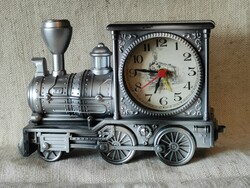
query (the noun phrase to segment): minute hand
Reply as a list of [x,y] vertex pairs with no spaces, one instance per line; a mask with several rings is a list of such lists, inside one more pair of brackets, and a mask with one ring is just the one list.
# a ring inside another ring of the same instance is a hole
[[150,73],[158,73],[158,71],[154,70],[140,69],[135,69],[135,71],[145,72]]

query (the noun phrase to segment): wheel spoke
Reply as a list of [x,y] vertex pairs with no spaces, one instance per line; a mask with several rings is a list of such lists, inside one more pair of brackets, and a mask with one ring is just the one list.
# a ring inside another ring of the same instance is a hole
[[[131,141],[132,140],[127,140],[125,141],[124,141],[119,144],[124,145],[126,145],[124,144],[129,142],[130,143]],[[128,144],[130,145],[132,144]]]
[[190,146],[181,146],[180,149],[185,150],[188,152],[190,148]]
[[[188,140],[187,141],[180,143],[179,146],[184,147],[189,147],[190,143]],[[187,144],[187,145],[186,146],[186,144]]]
[[167,135],[168,134],[164,135],[164,136],[169,142],[170,144],[171,142],[171,141]]
[[112,159],[115,160],[117,160],[116,156],[117,158],[117,150],[114,150],[113,154],[114,152],[114,154]]
[[56,155],[55,151],[52,151],[52,153],[53,153],[55,157],[57,157],[57,153]]
[[119,132],[121,131],[117,132],[117,137],[116,141],[120,142],[120,140],[121,132]]
[[127,155],[127,153],[126,155],[125,150],[120,150],[121,152],[124,156],[125,158]]
[[186,153],[190,152],[182,148],[180,148],[180,150]]
[[175,156],[175,161],[178,162],[177,152],[174,152]]
[[122,142],[122,141],[129,135],[124,134],[123,136],[119,141],[121,144]]
[[114,134],[113,139],[114,142],[117,141],[117,136],[118,135]]
[[179,134],[179,132],[177,132],[176,135],[175,142],[177,143],[178,138]]
[[180,139],[175,143],[178,143],[179,144],[185,136],[183,134]]
[[171,150],[169,150],[164,156],[165,159],[171,152]]
[[160,141],[168,145],[171,143],[163,139]]
[[117,150],[114,150],[113,153],[112,159],[115,160],[115,158]]
[[111,153],[113,150],[109,151],[106,155],[108,157],[109,157]]
[[44,155],[45,159],[48,159],[50,154],[50,152],[49,151],[45,151],[45,157]]
[[173,155],[173,151],[171,151],[170,160],[171,161],[172,161]]
[[116,150],[117,152],[117,160],[120,160],[121,159],[120,150]]
[[119,150],[115,150],[116,152],[116,160],[120,160]]
[[186,157],[179,151],[176,152],[181,156],[182,159]]
[[170,133],[171,137],[171,141],[173,142],[174,140],[173,136],[173,132]]

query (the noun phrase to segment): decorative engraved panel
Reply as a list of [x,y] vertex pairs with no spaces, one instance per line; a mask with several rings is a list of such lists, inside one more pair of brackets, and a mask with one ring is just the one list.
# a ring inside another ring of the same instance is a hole
[[201,116],[202,114],[201,109],[202,111],[202,102],[201,98],[198,98],[194,107],[195,108],[189,109],[191,110],[187,110],[183,113],[187,116]]
[[193,41],[194,39],[194,42],[199,53],[202,49],[202,41],[201,40],[202,34],[197,32],[195,33],[187,33],[183,35],[183,37],[192,39]]
[[136,111],[134,111],[128,108],[128,104],[126,104],[126,101],[123,96],[121,99],[121,114],[124,115],[128,116],[129,115],[136,115],[139,113]]
[[133,38],[137,38],[137,35],[135,34],[121,34],[119,37],[119,50],[122,54],[123,53],[125,44],[131,39]]

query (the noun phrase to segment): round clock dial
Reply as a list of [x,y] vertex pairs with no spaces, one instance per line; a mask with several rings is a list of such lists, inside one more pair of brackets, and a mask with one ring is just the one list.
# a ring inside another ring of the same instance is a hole
[[192,46],[192,45],[182,38],[176,35],[168,33],[152,33],[141,37],[131,44],[125,52],[120,69],[122,87],[130,102],[141,111],[147,112],[164,114],[166,115],[178,113],[192,104],[198,95],[202,84],[202,69],[198,54]]

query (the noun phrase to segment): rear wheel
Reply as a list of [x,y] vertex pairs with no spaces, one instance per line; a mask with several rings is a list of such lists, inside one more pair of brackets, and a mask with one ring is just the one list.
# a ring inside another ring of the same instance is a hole
[[195,142],[192,135],[186,130],[182,128],[173,127],[171,128],[166,128],[159,132],[156,137],[154,145],[157,147],[162,148],[158,151],[156,151],[156,154],[160,159],[162,161],[168,165],[177,166],[185,164],[190,161],[194,154],[195,150]]
[[[114,133],[113,137],[110,138],[107,143],[111,146],[135,146],[137,143],[135,138],[132,132],[129,130],[123,127],[119,126],[115,126],[114,129]],[[107,151],[101,151],[100,153],[103,159],[112,164],[119,165],[117,164],[122,164],[132,159],[135,153],[135,150],[123,149],[125,150],[121,149],[113,150],[115,149],[111,149]]]

